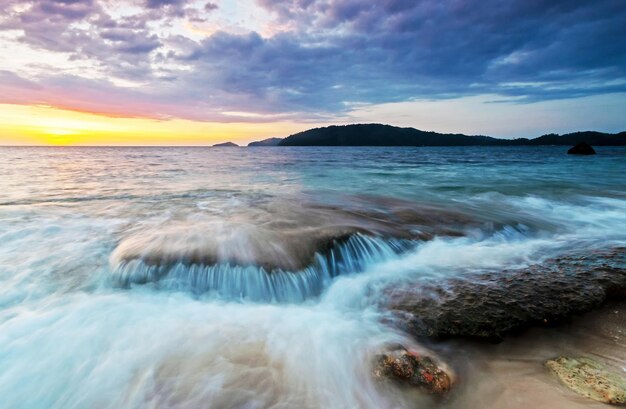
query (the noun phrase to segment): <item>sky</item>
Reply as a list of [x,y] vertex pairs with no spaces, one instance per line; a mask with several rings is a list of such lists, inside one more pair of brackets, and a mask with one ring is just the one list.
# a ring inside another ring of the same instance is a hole
[[585,130],[616,132],[626,130],[626,2],[622,0],[257,0],[0,0],[0,145],[208,145],[229,140],[240,144],[326,125],[376,122],[442,132],[459,132],[509,138]]

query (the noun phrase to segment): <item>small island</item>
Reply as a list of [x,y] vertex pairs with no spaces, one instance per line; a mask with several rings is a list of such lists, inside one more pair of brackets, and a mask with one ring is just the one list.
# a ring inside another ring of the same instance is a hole
[[211,146],[214,147],[238,147],[240,146],[232,142],[224,142],[226,143],[221,143],[213,145]]

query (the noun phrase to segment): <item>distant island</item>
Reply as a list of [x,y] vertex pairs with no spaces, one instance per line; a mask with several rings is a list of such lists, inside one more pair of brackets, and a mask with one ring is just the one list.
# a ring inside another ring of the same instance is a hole
[[259,141],[252,142],[247,145],[250,147],[271,146],[278,146],[281,141],[283,141],[283,138],[273,137],[274,138],[269,138]]
[[240,146],[232,142],[224,142],[226,143],[221,143],[213,145],[211,146],[214,147],[238,147]]
[[356,124],[350,125],[321,127],[294,134],[283,139],[273,138],[251,143],[247,146],[414,146],[524,146],[563,145],[571,146],[584,142],[594,146],[626,146],[626,131],[614,134],[591,131],[578,132],[560,135],[556,134],[548,134],[532,139],[525,138],[511,139],[502,139],[481,135],[449,134],[418,130],[410,127],[404,128],[381,124]]

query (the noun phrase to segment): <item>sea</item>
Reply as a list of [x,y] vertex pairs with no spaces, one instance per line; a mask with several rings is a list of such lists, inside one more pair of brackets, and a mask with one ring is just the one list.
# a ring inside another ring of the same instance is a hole
[[[563,255],[626,246],[626,147],[598,147],[594,156],[566,155],[567,146],[537,147],[269,147],[247,148],[173,147],[0,147],[0,409],[236,408],[450,408],[605,407],[564,390],[542,367],[543,360],[564,350],[607,354],[626,369],[626,341],[597,337],[581,344],[575,321],[564,329],[540,329],[499,344],[453,341],[436,345],[418,340],[390,325],[379,301],[387,289],[406,283],[438,282],[485,273],[522,268]],[[457,375],[451,396],[438,398],[380,382],[373,374],[372,363],[378,351],[393,342],[441,355]]]

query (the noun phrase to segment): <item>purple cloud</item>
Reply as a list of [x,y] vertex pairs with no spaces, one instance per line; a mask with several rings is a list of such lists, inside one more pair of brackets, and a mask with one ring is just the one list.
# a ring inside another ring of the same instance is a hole
[[[20,41],[46,51],[71,53],[75,61],[92,61],[105,77],[140,82],[143,87],[135,89],[119,88],[111,81],[53,77],[42,73],[31,81],[44,89],[58,90],[59,84],[78,93],[93,83],[92,97],[106,92],[106,97],[92,103],[93,109],[106,110],[106,103],[122,104],[130,112],[159,117],[175,116],[211,120],[228,120],[221,112],[243,111],[288,117],[297,113],[302,119],[346,113],[353,103],[382,103],[424,98],[447,98],[483,94],[498,94],[529,102],[626,91],[626,8],[621,0],[572,1],[506,0],[486,6],[478,0],[367,1],[363,0],[258,0],[258,4],[274,17],[277,25],[291,29],[266,37],[254,32],[236,33],[216,32],[201,40],[153,28],[159,24],[170,27],[172,18],[199,23],[220,10],[216,4],[181,0],[145,0],[143,11],[134,16],[113,18],[105,1],[39,0],[26,10],[15,12],[0,22],[0,29],[22,30]],[[75,97],[68,99],[83,107],[89,102]],[[140,110],[128,101],[142,100]]]
[[179,7],[184,5],[187,1],[188,0],[147,0],[145,5],[149,8],[157,8],[167,6],[174,6]]
[[211,2],[207,2],[204,7],[204,10],[208,12],[210,12],[218,9],[220,7],[216,4]]

